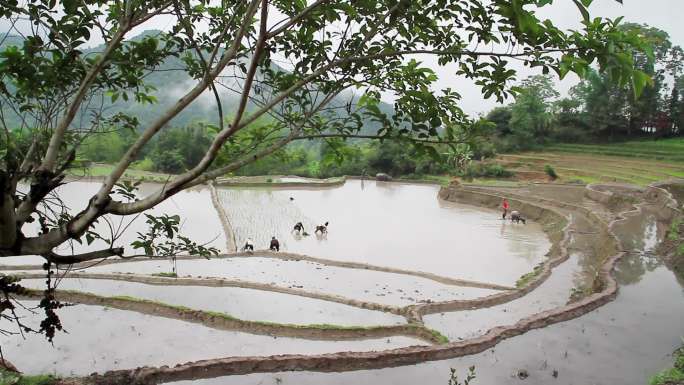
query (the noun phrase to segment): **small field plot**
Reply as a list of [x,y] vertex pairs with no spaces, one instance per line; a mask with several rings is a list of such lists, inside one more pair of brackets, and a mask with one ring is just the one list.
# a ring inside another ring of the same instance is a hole
[[684,178],[684,140],[680,139],[637,141],[600,145],[560,144],[545,147],[543,151],[528,152],[519,154],[503,154],[498,157],[497,161],[513,171],[522,175],[533,173],[543,176],[547,165],[552,167],[563,181],[575,180],[587,183],[606,182],[630,183],[644,186],[660,180],[675,178]]
[[[223,313],[244,320],[278,322],[276,323],[307,325],[314,324],[331,324],[347,326],[367,326],[400,324],[406,322],[403,317],[387,313],[356,308],[342,304],[292,295],[234,287],[212,287],[190,286],[153,285],[130,282],[89,279],[63,279],[59,284],[59,290],[74,290],[108,297],[115,296],[122,296],[158,302],[175,306],[183,306],[191,309]],[[22,281],[25,286],[37,289],[44,288],[44,280],[31,279]]]
[[[52,345],[46,342],[44,336],[29,333],[25,339],[3,335],[0,340],[5,356],[10,355],[17,362],[21,362],[21,370],[28,374],[54,373],[62,376],[83,375],[117,369],[127,369],[145,366],[173,365],[184,362],[231,356],[269,355],[290,353],[311,354],[345,351],[371,351],[426,344],[414,338],[400,337],[345,341],[318,341],[281,337],[275,337],[219,330],[188,322],[97,306],[78,305],[60,309],[60,317],[65,330],[70,334],[59,334]],[[42,320],[42,313],[30,314],[24,311],[21,315],[26,317],[23,321],[35,326]],[[36,307],[38,302],[30,301],[25,304],[29,307]]]

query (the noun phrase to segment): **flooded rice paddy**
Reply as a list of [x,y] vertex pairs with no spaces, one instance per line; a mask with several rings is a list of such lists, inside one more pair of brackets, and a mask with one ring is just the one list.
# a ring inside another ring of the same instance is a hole
[[[522,384],[541,385],[555,384],[562,385],[645,385],[653,374],[672,366],[672,352],[682,344],[680,338],[684,333],[684,289],[677,281],[672,272],[652,258],[631,254],[616,266],[620,292],[616,300],[577,319],[530,331],[520,336],[506,340],[485,352],[461,358],[394,368],[337,373],[293,372],[239,376],[173,383],[173,385],[241,385],[260,384],[309,385],[381,384],[385,385],[448,384],[450,368],[457,369],[462,380],[469,366],[476,366],[477,379],[471,383],[478,385]],[[524,380],[518,379],[517,374],[522,369],[530,375]]]
[[[406,322],[403,317],[378,311],[366,310],[332,302],[258,290],[230,287],[168,286],[143,284],[131,282],[88,279],[63,279],[58,286],[63,290],[75,290],[105,296],[124,296],[149,300],[177,306],[183,306],[198,310],[221,312],[243,320],[266,321],[289,324],[334,324],[346,326],[369,326],[398,324]],[[38,289],[44,287],[44,280],[23,280],[26,287]]]
[[[281,354],[296,351],[303,354],[311,354],[352,350],[357,351],[376,350],[426,344],[422,341],[406,337],[397,337],[352,341],[317,341],[291,338],[256,335],[247,333],[217,330],[193,323],[97,306],[76,305],[59,310],[60,317],[68,334],[60,334],[51,346],[42,336],[27,334],[25,340],[18,336],[0,336],[4,356],[10,358],[26,373],[54,373],[67,376],[82,375],[116,369],[133,368],[145,365],[174,365],[180,362],[230,356],[247,356]],[[24,312],[28,323],[35,326],[42,319],[39,314],[31,315]],[[37,302],[27,302],[28,306],[36,307]]]
[[[211,278],[223,278],[233,280],[244,280],[290,288],[334,294],[345,297],[391,305],[407,305],[432,300],[471,299],[493,294],[494,290],[446,285],[423,278],[375,271],[335,267],[304,261],[287,261],[259,257],[258,252],[251,258],[218,258],[210,260],[177,260],[177,271],[180,276]],[[170,271],[170,263],[166,261],[142,261],[107,265],[94,267],[88,270],[92,272],[106,272],[156,274]]]
[[[173,285],[173,279],[167,279],[164,286],[110,279],[63,278],[58,289],[150,300],[197,310],[225,313],[240,319],[298,325],[389,326],[406,324],[410,320],[397,314],[313,298],[304,293],[315,293],[398,308],[444,301],[481,299],[507,290],[448,283],[409,273],[417,271],[480,283],[514,287],[517,279],[545,260],[551,243],[539,224],[516,225],[501,220],[499,211],[439,200],[436,186],[351,180],[341,186],[325,188],[216,188],[233,234],[224,235],[218,211],[213,207],[208,187],[179,194],[156,210],[184,217],[183,231],[192,238],[225,250],[227,239],[234,235],[239,247],[248,236],[255,240],[257,250],[250,256],[223,256],[209,260],[177,260],[178,277],[226,280],[237,286],[244,282],[287,289],[289,294],[239,287],[214,287],[207,285]],[[477,369],[476,385],[489,385],[520,382],[515,373],[524,370],[528,375],[525,384],[644,384],[650,375],[672,364],[669,356],[684,334],[684,280],[667,269],[654,253],[668,228],[647,205],[642,212],[629,214],[612,228],[627,253],[614,269],[620,291],[615,301],[573,320],[552,325],[511,338],[482,353],[460,358],[385,369],[335,373],[293,372],[249,375],[174,383],[179,384],[332,384],[371,383],[383,385],[447,384],[451,367],[463,374],[471,364]],[[148,365],[157,366],[221,357],[281,354],[310,354],[350,351],[371,351],[426,344],[424,340],[401,336],[334,341],[270,336],[222,330],[175,319],[98,306],[78,305],[58,310],[68,334],[57,334],[54,347],[36,335],[0,337],[3,354],[26,373],[55,373],[68,376]],[[454,341],[480,336],[496,326],[511,325],[532,314],[564,306],[580,291],[590,289],[606,255],[600,254],[604,241],[588,225],[586,217],[572,215],[571,227],[574,232],[568,242],[569,258],[553,269],[551,276],[528,294],[502,304],[422,316],[425,326]],[[142,277],[171,271],[171,263],[162,259],[96,265],[79,272]],[[409,271],[402,273],[366,268],[332,266],[323,262],[278,259],[263,252],[272,236],[279,237],[283,251],[342,262],[351,262]],[[61,187],[63,200],[76,204],[98,188],[96,183],[77,182]],[[131,230],[117,238],[124,244],[135,239],[135,232],[144,230],[144,221],[139,218],[127,227]],[[38,263],[39,259],[2,258],[2,265]],[[582,196],[568,189],[563,200],[578,204],[586,203]],[[313,235],[314,225],[330,222],[327,235]],[[292,226],[301,220],[310,236],[293,234]],[[25,279],[27,287],[42,288],[43,280]],[[40,314],[25,314],[32,324],[40,321]],[[147,193],[158,186],[143,185]],[[545,187],[534,191],[544,196]]]
[[[483,281],[512,286],[518,278],[542,260],[550,245],[538,224],[516,225],[501,220],[499,212],[439,200],[437,186],[352,180],[339,187],[322,189],[263,189],[243,188],[219,190],[219,197],[228,215],[239,247],[250,236],[255,242],[257,248],[267,248],[272,235],[280,240],[282,249],[292,252],[339,260],[359,262],[403,269],[423,271],[458,278]],[[291,231],[296,222],[302,222],[310,236],[299,236]],[[315,226],[329,222],[327,235],[314,234]]]

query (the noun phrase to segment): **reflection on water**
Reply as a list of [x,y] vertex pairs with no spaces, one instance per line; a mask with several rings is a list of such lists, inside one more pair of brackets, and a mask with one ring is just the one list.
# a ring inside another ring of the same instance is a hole
[[639,250],[645,252],[652,252],[664,237],[667,231],[667,227],[665,224],[658,222],[656,216],[652,213],[648,211],[648,208],[644,208],[645,212],[643,214],[630,216],[625,220],[617,223],[614,228],[616,233],[622,242],[623,246],[626,250]]
[[[497,283],[510,284],[542,260],[550,245],[538,224],[517,225],[503,223],[498,212],[455,203],[442,201],[437,198],[438,188],[434,186],[376,182],[353,180],[338,188],[320,190],[243,188],[237,189],[219,189],[219,195],[232,225],[239,246],[248,236],[255,240],[257,248],[266,248],[272,235],[278,237],[284,250],[322,257],[425,271],[467,279],[485,280]],[[328,236],[313,236],[314,226],[330,221]],[[310,236],[298,236],[291,231],[295,223],[301,221]]]
[[634,215],[630,215],[626,219],[615,224],[614,231],[622,243],[623,248],[631,254],[627,257],[623,258],[616,266],[615,275],[621,285],[628,285],[638,283],[646,272],[650,272],[661,266],[662,262],[653,254],[660,243],[666,235],[667,231],[667,225],[657,221],[656,216],[652,212],[649,206],[644,206],[641,213]]

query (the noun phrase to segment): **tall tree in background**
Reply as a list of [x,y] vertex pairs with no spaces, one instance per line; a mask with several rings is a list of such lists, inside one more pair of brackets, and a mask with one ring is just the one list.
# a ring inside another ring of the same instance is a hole
[[514,102],[511,106],[511,115],[510,124],[511,132],[517,139],[521,148],[529,146],[535,143],[542,143],[549,138],[554,117],[552,109],[554,101],[560,95],[555,89],[552,79],[546,75],[537,75],[526,78],[520,85]]
[[[98,219],[143,213],[182,190],[205,183],[276,151],[296,140],[346,138],[399,139],[423,152],[436,154],[434,144],[448,144],[456,151],[471,139],[475,122],[458,107],[459,94],[450,88],[436,89],[437,75],[417,60],[416,55],[435,55],[440,63],[477,83],[486,97],[505,98],[517,74],[508,63],[513,59],[546,72],[584,74],[593,63],[622,85],[632,81],[641,89],[647,80],[643,73],[634,71],[634,60],[644,48],[640,36],[621,28],[618,21],[590,18],[587,8],[591,0],[576,1],[583,24],[581,31],[564,31],[537,17],[535,12],[553,2],[549,0],[380,1],[368,0],[245,0],[216,2],[204,0],[68,0],[1,0],[0,17],[14,41],[0,52],[0,103],[21,118],[19,127],[2,125],[0,180],[0,256],[41,255],[49,267],[123,255],[127,250],[93,229]],[[215,133],[197,162],[148,195],[138,196],[131,185],[119,184],[125,171],[181,111],[206,92],[217,101]],[[97,192],[78,207],[52,207],[51,195],[62,184],[83,139],[113,128],[139,131]],[[168,58],[179,58],[183,69],[194,81],[171,107],[159,110],[151,122],[140,128],[138,117],[126,112],[111,113],[101,108],[104,98],[132,100],[142,104],[154,104],[157,99],[145,79],[162,68]],[[157,254],[156,235],[178,231],[177,217],[150,218],[150,235],[134,244],[148,255]],[[63,255],[53,250],[66,242],[104,238],[102,249]],[[169,28],[164,33],[127,41],[133,30],[158,20]],[[377,107],[382,92],[395,94],[394,112],[388,114]],[[51,336],[56,326],[53,301],[44,301],[49,321],[41,328]],[[196,253],[208,252],[186,240],[179,245],[164,245],[163,249]],[[336,97],[349,88],[362,95],[353,103],[336,103]],[[233,91],[236,103],[229,108],[222,103],[219,88]],[[83,54],[90,39],[104,39],[102,51]],[[363,118],[373,119],[378,128],[373,134],[361,133]],[[7,296],[17,291],[16,282],[3,279],[1,288]],[[267,114],[273,122],[252,131],[249,125]],[[547,130],[542,118],[533,123],[540,134]],[[40,223],[38,233],[27,232],[30,222]],[[214,162],[220,154],[227,162],[220,166]]]
[[649,80],[645,85],[638,83],[616,84],[608,74],[591,70],[580,84],[575,87],[571,93],[583,103],[587,122],[597,136],[626,137],[643,135],[650,132],[660,136],[672,134],[671,130],[673,126],[672,116],[673,112],[671,98],[678,98],[676,90],[677,80],[680,76],[682,63],[682,49],[672,44],[667,33],[657,28],[629,23],[619,27],[622,31],[639,36],[652,47],[648,52],[633,52],[633,59],[639,77],[647,76]]

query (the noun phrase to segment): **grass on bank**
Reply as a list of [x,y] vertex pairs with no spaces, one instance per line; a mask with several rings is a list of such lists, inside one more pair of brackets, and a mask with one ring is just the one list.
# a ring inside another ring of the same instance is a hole
[[[86,168],[73,168],[68,170],[69,174],[76,177],[103,177],[108,175],[114,170],[114,165],[95,163]],[[131,167],[124,172],[124,178],[127,178],[146,181],[151,181],[164,182],[170,179],[172,176],[168,174],[142,170]]]
[[[330,330],[365,331],[382,330],[387,328],[387,326],[349,326],[330,324],[297,324],[279,323],[266,321],[248,320],[244,320],[222,312],[192,309],[181,305],[174,305],[158,301],[127,296],[118,296],[108,297],[71,290],[59,290],[62,292],[90,296],[95,298],[99,298],[136,303],[149,304],[176,310],[183,312],[193,312],[198,314],[240,323],[246,326],[252,325],[257,327],[262,326],[280,328],[307,330]],[[427,331],[437,344],[445,344],[449,342],[448,338],[437,331],[418,324],[406,324],[407,327],[414,329]]]
[[159,273],[155,273],[151,274],[152,276],[170,278],[178,278],[178,277],[177,273],[171,272],[161,272]]
[[515,154],[500,154],[497,161],[514,171],[526,172],[548,173],[553,169],[562,182],[579,181],[586,183],[609,182],[627,183],[645,186],[657,181],[672,178],[684,178],[684,138],[632,141],[606,144],[553,144],[533,151]]
[[520,289],[524,287],[540,275],[543,270],[544,266],[544,262],[541,262],[534,267],[533,271],[532,271],[521,276],[516,282],[516,288]]
[[20,374],[0,369],[0,385],[53,385],[57,383],[59,379],[51,375],[45,375],[27,376]]
[[618,156],[632,158],[639,158],[680,163],[684,162],[684,138],[669,138],[671,139],[647,140],[641,140],[601,144],[554,144],[546,147],[546,150],[562,152],[587,154],[594,155]]
[[673,355],[674,359],[674,367],[670,369],[667,369],[657,374],[650,379],[649,384],[652,385],[673,385],[684,384],[684,346],[675,351]]

